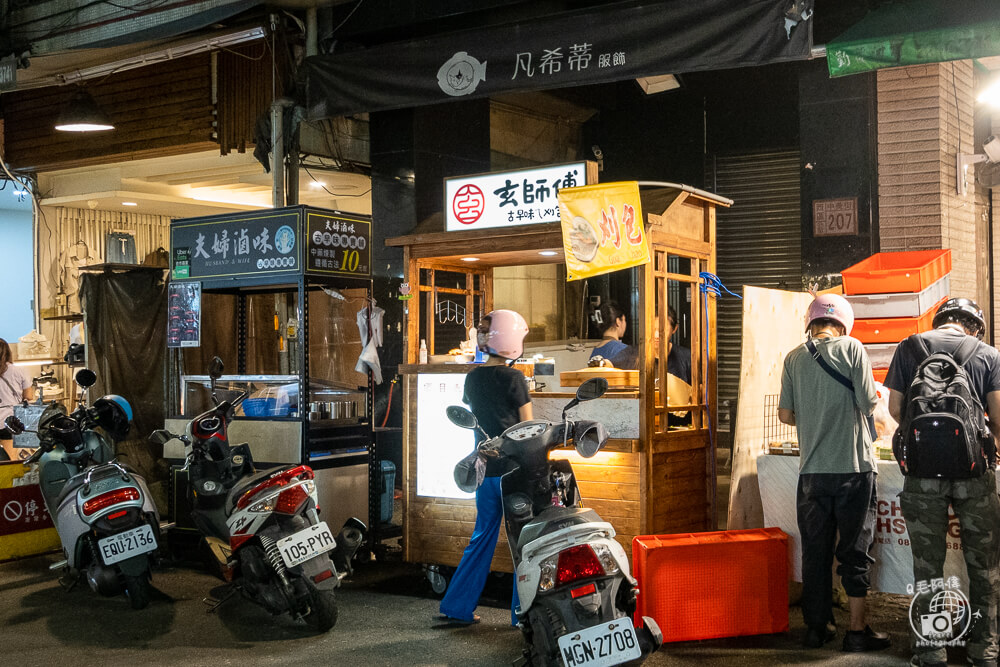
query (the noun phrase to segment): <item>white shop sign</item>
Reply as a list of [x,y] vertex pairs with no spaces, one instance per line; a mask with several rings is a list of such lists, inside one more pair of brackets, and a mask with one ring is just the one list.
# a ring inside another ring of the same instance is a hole
[[[907,594],[907,585],[913,585],[912,559],[907,528],[900,509],[898,495],[903,487],[903,477],[896,462],[883,460],[878,463],[877,489],[878,499],[874,543],[870,553],[875,560],[871,573],[872,590],[898,594]],[[763,509],[765,527],[780,527],[789,537],[792,581],[802,582],[801,544],[796,517],[796,489],[798,478],[799,456],[762,455],[757,460],[758,479]],[[954,574],[962,581],[962,590],[968,591],[966,569],[961,549],[960,532],[957,518],[951,513],[946,545],[946,555],[943,575],[946,579]]]
[[418,374],[417,379],[417,430],[416,455],[417,496],[459,499],[471,499],[475,494],[461,491],[455,483],[453,473],[455,464],[475,449],[475,436],[472,430],[463,429],[451,423],[446,417],[446,408],[451,405],[463,405],[465,373],[443,373],[439,374]]
[[505,172],[445,179],[445,201],[446,231],[495,228],[558,222],[560,215],[556,194],[560,188],[586,185],[586,162],[580,162]]

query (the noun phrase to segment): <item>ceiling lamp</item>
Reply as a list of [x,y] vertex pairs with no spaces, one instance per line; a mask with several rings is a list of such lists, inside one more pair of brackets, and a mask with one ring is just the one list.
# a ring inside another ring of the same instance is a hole
[[55,130],[70,132],[85,132],[113,130],[114,128],[109,119],[98,106],[90,94],[85,90],[79,88],[67,105],[62,110],[55,125]]

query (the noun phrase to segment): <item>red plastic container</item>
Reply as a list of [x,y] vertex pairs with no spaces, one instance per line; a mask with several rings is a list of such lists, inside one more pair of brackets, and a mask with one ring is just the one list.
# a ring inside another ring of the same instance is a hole
[[913,318],[876,318],[855,320],[851,335],[866,344],[885,343],[898,343],[910,335],[931,330],[933,326],[933,318],[941,304],[948,299],[944,298],[920,316]]
[[635,537],[633,541],[633,561],[640,592],[636,612],[636,621],[647,615],[657,621],[666,642],[785,632],[789,629],[788,614],[788,536],[778,528],[757,529]]
[[912,292],[921,292],[951,271],[951,249],[877,253],[841,272],[845,295],[878,294]]

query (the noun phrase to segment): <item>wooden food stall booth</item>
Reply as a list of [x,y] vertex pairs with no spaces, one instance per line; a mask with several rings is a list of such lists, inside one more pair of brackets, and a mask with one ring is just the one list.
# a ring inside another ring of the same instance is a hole
[[[612,439],[593,459],[582,459],[571,449],[554,451],[553,456],[572,460],[584,503],[614,525],[619,541],[631,555],[631,541],[636,535],[699,531],[715,528],[714,434],[716,421],[715,299],[702,297],[700,272],[715,270],[715,209],[732,201],[686,186],[643,189],[642,198],[651,262],[629,269],[635,319],[629,321],[639,353],[638,367],[627,386],[612,386],[603,398],[574,407],[571,418],[602,420]],[[553,325],[530,315],[532,301],[546,298],[544,283],[533,271],[545,266],[560,290],[567,290],[566,274],[563,236],[559,222],[508,227],[428,233],[387,239],[387,245],[404,247],[405,274],[411,296],[405,313],[404,416],[403,474],[404,488],[404,560],[456,567],[471,534],[476,514],[474,495],[459,491],[452,478],[454,464],[473,449],[474,435],[447,422],[445,406],[461,403],[465,374],[475,367],[467,356],[469,329],[494,308],[510,308],[524,314],[530,328],[523,357],[548,349],[553,358],[523,363],[539,390],[531,392],[534,418],[556,421],[575,390],[574,382],[559,382],[584,367],[594,342],[569,336],[585,316],[577,298],[567,299],[553,341],[538,341],[533,332]],[[684,340],[691,350],[691,396],[668,397],[667,362],[669,334],[668,305],[684,324],[672,340]],[[494,571],[513,572],[509,551],[502,532],[492,565]],[[505,286],[511,280],[526,283],[520,293]],[[429,363],[418,363],[425,345]],[[683,415],[678,426],[670,414]],[[540,379],[549,380],[543,392]]]
[[[174,220],[171,229],[171,282],[168,292],[168,345],[172,350],[172,372],[166,429],[182,434],[189,420],[212,406],[208,365],[214,355],[225,363],[225,374],[216,382],[220,399],[232,400],[243,391],[249,392],[228,431],[231,443],[248,442],[258,470],[280,464],[309,464],[315,471],[324,519],[334,526],[355,515],[368,523],[379,498],[373,498],[378,473],[372,437],[372,372],[355,367],[373,332],[370,268],[371,217],[293,205],[280,209]],[[186,472],[176,464],[171,474],[170,511],[179,531],[193,530],[185,500]],[[184,447],[178,440],[166,443],[163,456],[173,464],[183,463]]]

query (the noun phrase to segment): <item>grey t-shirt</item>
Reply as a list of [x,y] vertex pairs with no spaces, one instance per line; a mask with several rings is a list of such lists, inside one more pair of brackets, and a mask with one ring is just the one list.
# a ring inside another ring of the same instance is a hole
[[824,370],[812,356],[804,343],[793,350],[784,359],[779,408],[791,410],[795,415],[800,451],[800,473],[859,473],[877,471],[876,458],[871,436],[861,417],[872,413],[878,400],[870,361],[861,342],[848,336],[830,338],[817,338],[814,342],[820,354],[830,365],[854,384],[853,394]]

